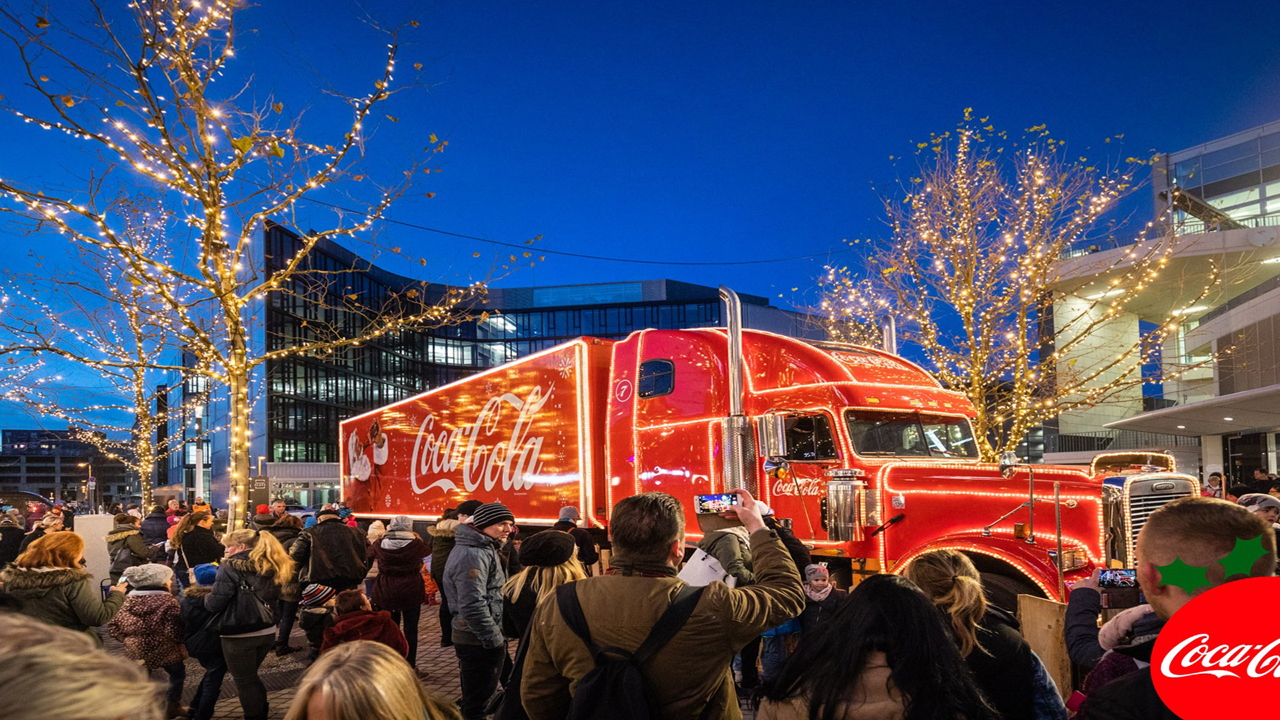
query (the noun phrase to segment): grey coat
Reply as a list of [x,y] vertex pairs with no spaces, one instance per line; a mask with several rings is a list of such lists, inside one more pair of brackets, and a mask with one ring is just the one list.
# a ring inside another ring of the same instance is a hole
[[500,590],[508,577],[499,554],[497,541],[474,529],[469,525],[459,525],[456,530],[456,544],[449,556],[444,575],[445,594],[449,599],[449,606],[454,615],[452,622],[452,635],[454,643],[481,646],[491,649],[503,645],[505,640],[502,630],[503,601]]

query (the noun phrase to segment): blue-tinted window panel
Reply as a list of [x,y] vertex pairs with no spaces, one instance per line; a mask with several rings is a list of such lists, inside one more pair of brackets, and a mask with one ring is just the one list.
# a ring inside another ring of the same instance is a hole
[[596,305],[618,303],[639,302],[643,301],[643,288],[641,283],[612,283],[606,284],[542,288],[535,288],[533,292],[533,306],[538,307],[551,307],[573,305]]
[[658,359],[646,361],[641,364],[640,369],[638,387],[638,396],[643,399],[656,397],[672,393],[674,388],[674,364],[669,360]]
[[1258,151],[1258,144],[1256,140],[1251,140],[1206,154],[1202,158],[1203,167],[1207,169],[1257,155]]

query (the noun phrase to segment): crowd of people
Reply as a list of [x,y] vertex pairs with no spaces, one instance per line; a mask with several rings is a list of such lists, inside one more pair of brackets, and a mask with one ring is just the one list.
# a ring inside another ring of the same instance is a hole
[[[446,512],[424,537],[404,515],[362,529],[342,507],[324,507],[306,529],[280,502],[258,508],[250,527],[217,533],[209,508],[174,514],[160,506],[144,517],[121,512],[106,538],[113,585],[104,593],[83,566],[85,538],[50,523],[0,573],[0,693],[18,692],[36,674],[78,692],[57,714],[74,720],[211,718],[225,677],[231,675],[244,718],[260,720],[270,712],[259,669],[269,653],[288,654],[295,622],[307,639],[309,665],[286,717],[294,720],[334,718],[556,720],[600,717],[739,719],[745,700],[761,720],[964,719],[1068,718],[1062,695],[1010,612],[987,601],[978,570],[967,555],[949,549],[924,553],[893,575],[872,575],[845,591],[769,509],[740,490],[740,501],[725,512],[726,525],[704,533],[698,548],[720,564],[726,579],[697,588],[679,577],[686,555],[685,507],[668,493],[647,493],[619,500],[610,514],[610,556],[602,571],[594,535],[577,528],[577,510],[569,507],[553,529],[518,534],[513,513],[501,503],[470,500]],[[1157,567],[1174,561],[1210,567],[1243,539],[1259,539],[1268,551],[1247,573],[1209,578],[1213,584],[1274,573],[1276,557],[1270,492],[1182,499],[1153,512],[1138,537],[1134,568],[1146,602],[1099,623],[1103,611],[1097,573],[1075,584],[1069,596],[1064,644],[1072,661],[1087,672],[1070,707],[1080,719],[1174,718],[1154,691],[1148,664],[1163,622],[1191,598],[1184,588],[1162,584]],[[445,699],[424,688],[431,669],[417,667],[421,608],[438,599],[442,643],[456,655],[461,697]],[[204,671],[188,707],[181,703],[190,660]],[[119,640],[123,659],[102,650],[102,635]],[[45,717],[23,707],[12,718]]]

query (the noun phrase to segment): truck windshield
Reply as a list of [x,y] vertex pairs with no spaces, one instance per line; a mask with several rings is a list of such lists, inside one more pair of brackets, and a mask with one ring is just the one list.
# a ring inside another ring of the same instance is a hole
[[897,413],[851,410],[845,414],[855,451],[863,456],[889,456],[959,458],[978,458],[978,453],[969,422],[964,418],[926,415],[917,413]]

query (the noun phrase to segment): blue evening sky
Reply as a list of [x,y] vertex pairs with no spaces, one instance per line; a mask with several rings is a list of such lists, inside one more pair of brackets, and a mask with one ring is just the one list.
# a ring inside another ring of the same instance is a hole
[[[291,110],[314,103],[309,122],[318,129],[340,119],[317,95],[321,79],[351,93],[365,90],[380,67],[380,40],[357,20],[362,11],[385,22],[420,21],[402,54],[400,80],[420,61],[426,87],[396,99],[397,123],[381,122],[370,141],[372,173],[387,175],[432,132],[450,144],[419,193],[390,212],[396,220],[516,243],[541,234],[539,247],[578,253],[667,261],[718,262],[830,253],[845,248],[842,239],[883,234],[880,203],[872,184],[884,185],[896,175],[889,155],[908,155],[917,141],[953,127],[966,106],[1010,131],[1044,122],[1073,148],[1098,147],[1104,137],[1124,134],[1123,154],[1178,150],[1280,118],[1280,3],[1270,1],[1130,3],[920,2],[511,2],[442,1],[429,3],[265,0],[241,14],[237,72],[253,72],[255,98],[274,92]],[[726,284],[784,305],[809,303],[826,258],[736,267],[652,266],[552,257],[501,280],[503,286],[668,278],[708,285]],[[494,252],[485,245],[392,225],[384,228],[384,241],[430,260],[428,267],[388,259],[386,267],[422,279],[457,282],[485,274]],[[0,118],[7,140],[0,155],[0,176],[73,185],[86,172],[83,158],[55,136]],[[56,260],[58,240],[6,237],[9,268],[29,269],[28,245]],[[11,52],[0,54],[1,95],[18,81]]]

